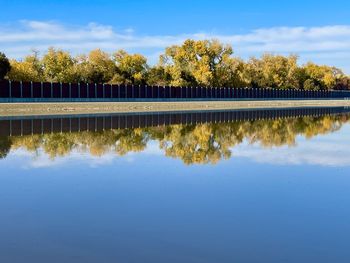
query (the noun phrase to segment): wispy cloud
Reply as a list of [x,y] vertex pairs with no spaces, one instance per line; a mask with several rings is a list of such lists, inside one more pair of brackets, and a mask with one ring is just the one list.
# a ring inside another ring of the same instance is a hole
[[151,57],[152,62],[156,62],[157,56],[165,47],[183,42],[186,38],[199,39],[205,39],[216,38],[226,43],[232,44],[237,55],[245,57],[256,56],[264,52],[270,52],[286,54],[291,53],[300,54],[302,61],[313,60],[320,63],[333,64],[344,68],[349,72],[350,66],[348,62],[350,58],[350,25],[338,25],[314,27],[282,27],[264,28],[253,30],[244,34],[238,34],[226,35],[208,32],[195,32],[191,34],[169,35],[140,35],[131,28],[123,30],[116,30],[111,26],[92,23],[83,26],[67,25],[53,21],[31,21],[27,20],[0,26],[0,49],[5,52],[11,57],[20,58],[29,53],[32,48],[43,52],[50,46],[56,47],[68,50],[75,54],[83,53],[95,48],[100,48],[110,52],[119,49],[125,49],[131,52],[141,52]]

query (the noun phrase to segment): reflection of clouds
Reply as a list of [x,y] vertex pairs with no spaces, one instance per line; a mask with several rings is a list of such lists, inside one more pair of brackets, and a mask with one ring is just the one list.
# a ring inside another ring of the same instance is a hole
[[[149,141],[146,148],[142,151],[143,154],[150,155],[164,155],[164,151],[159,147],[159,142],[155,141]],[[133,155],[138,153],[131,152],[127,155]]]
[[20,148],[14,151],[12,151],[8,158],[21,160],[21,167],[25,169],[36,168],[59,167],[70,163],[87,165],[92,168],[112,163],[114,158],[113,153],[109,153],[101,156],[93,156],[88,153],[82,153],[81,151],[73,150],[69,155],[61,157],[56,157],[52,159],[40,149],[38,153],[32,153]]
[[254,144],[250,145],[246,142],[232,149],[232,158],[241,157],[248,158],[256,162],[263,163],[285,165],[298,165],[305,164],[325,166],[350,166],[350,150],[349,143],[350,141],[343,138],[330,135],[331,136],[321,137],[314,140],[303,140],[298,142],[296,146],[290,147],[286,146],[269,148],[263,148],[258,144]]
[[6,160],[13,160],[17,164],[19,159],[21,164],[20,167],[24,169],[39,168],[58,167],[70,164],[77,164],[86,165],[92,168],[95,168],[104,165],[112,164],[117,159],[128,163],[132,163],[135,161],[136,155],[140,154],[147,155],[155,155],[159,156],[164,155],[162,151],[159,147],[159,143],[155,141],[150,141],[145,150],[140,153],[134,152],[130,152],[123,156],[119,156],[112,150],[100,156],[93,156],[88,152],[84,152],[80,149],[75,149],[71,151],[68,155],[60,157],[56,157],[52,159],[41,149],[37,152],[29,152],[22,148],[14,150],[7,156]]

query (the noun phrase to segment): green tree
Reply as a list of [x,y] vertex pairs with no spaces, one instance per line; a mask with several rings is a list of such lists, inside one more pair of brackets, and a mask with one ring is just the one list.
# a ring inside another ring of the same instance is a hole
[[139,54],[129,54],[123,50],[118,50],[114,55],[114,59],[116,66],[116,73],[112,80],[113,83],[122,84],[145,84],[146,82],[147,71],[148,71],[147,59],[143,56]]
[[304,67],[306,73],[308,77],[308,78],[312,79],[315,84],[316,84],[318,89],[330,89],[334,88],[336,84],[338,79],[340,79],[344,75],[342,71],[334,67],[330,67],[325,65],[317,65],[313,63],[309,62]]
[[192,40],[187,40],[180,46],[173,46],[165,49],[165,54],[160,56],[160,65],[164,67],[166,72],[171,76],[171,80],[170,84],[174,86],[232,86],[236,83],[241,83],[242,65],[241,61],[232,57],[233,51],[231,46],[222,44],[217,40],[202,40],[198,41]]
[[98,83],[105,83],[110,82],[113,77],[115,73],[115,64],[109,55],[99,49],[97,49],[90,52],[88,56],[80,56],[76,59],[77,63],[76,67],[77,73],[81,81],[87,82]]
[[248,62],[246,68],[245,75],[249,82],[252,87],[256,87],[265,88],[267,87],[283,89],[294,88],[299,88],[299,81],[298,76],[299,72],[299,68],[297,64],[298,57],[293,55],[287,57],[279,55],[265,54],[259,59],[255,58],[251,58]]
[[75,67],[75,60],[71,57],[69,53],[62,50],[57,50],[53,48],[49,48],[48,52],[44,56],[42,60],[43,65],[44,69],[44,74],[47,81],[66,82],[72,82],[76,81],[77,77]]
[[10,71],[11,67],[10,63],[8,59],[5,55],[4,53],[0,52],[0,80],[3,80],[7,73]]
[[164,86],[169,85],[171,81],[171,77],[170,74],[165,71],[164,67],[158,65],[153,67],[152,67],[148,70],[147,77],[147,83],[148,85],[159,86]]
[[45,79],[43,70],[43,66],[41,60],[40,60],[37,52],[34,52],[33,54],[25,57],[23,61],[21,61],[11,60],[11,69],[9,73],[8,74],[9,79],[17,81],[44,81]]

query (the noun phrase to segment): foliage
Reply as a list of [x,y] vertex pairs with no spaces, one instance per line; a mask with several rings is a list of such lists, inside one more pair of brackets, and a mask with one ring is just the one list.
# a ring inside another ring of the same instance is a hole
[[264,54],[261,59],[251,58],[247,64],[246,71],[247,77],[252,87],[267,87],[284,89],[295,88],[299,88],[298,81],[298,73],[297,56],[292,55],[288,57],[280,56],[281,55]]
[[73,57],[67,52],[62,50],[51,48],[41,57],[35,52],[20,61],[10,60],[10,69],[6,63],[7,58],[0,52],[0,78],[7,73],[7,78],[20,81],[86,82],[142,85],[177,86],[230,87],[243,88],[241,87],[262,88],[270,87],[280,89],[304,89],[309,90],[332,89],[350,89],[350,77],[344,74],[339,68],[323,65],[318,65],[310,62],[304,65],[299,65],[297,55],[286,56],[271,54],[265,54],[258,58],[253,57],[246,61],[233,56],[232,46],[223,44],[216,40],[193,40],[189,39],[180,45],[176,45],[166,48],[164,54],[160,54],[159,63],[153,66],[149,66],[145,57],[139,54],[128,54],[125,50],[120,50],[111,55],[99,49],[92,50],[88,55],[80,55]]
[[80,76],[80,81],[91,83],[105,83],[110,82],[114,75],[115,69],[115,64],[109,55],[99,49],[97,49],[90,52],[88,56],[83,55],[78,57],[77,60],[76,70],[78,74],[76,75]]
[[240,60],[232,57],[233,51],[231,46],[222,44],[216,40],[203,40],[197,41],[191,40],[187,40],[180,46],[173,46],[165,49],[165,53],[160,58],[160,64],[171,77],[170,85],[177,86],[232,86],[238,82],[240,85],[241,80],[240,75],[242,74],[243,66],[243,62]]
[[61,50],[57,50],[53,48],[49,48],[48,52],[43,56],[42,62],[44,69],[44,75],[47,81],[58,82],[72,82],[76,81],[76,76],[74,67],[75,61],[68,52]]
[[23,61],[21,61],[11,60],[11,69],[9,73],[8,74],[8,78],[15,81],[43,81],[45,80],[44,76],[44,72],[42,63],[39,58],[37,52],[35,52],[31,55],[29,55],[25,57]]
[[116,72],[113,78],[112,82],[120,84],[144,84],[148,68],[147,59],[143,56],[139,54],[135,54],[131,55],[126,52],[122,50],[120,50],[114,54],[114,58],[116,65]]
[[10,63],[8,59],[5,55],[4,53],[0,52],[0,80],[4,79],[4,78],[7,74],[10,71],[11,67]]

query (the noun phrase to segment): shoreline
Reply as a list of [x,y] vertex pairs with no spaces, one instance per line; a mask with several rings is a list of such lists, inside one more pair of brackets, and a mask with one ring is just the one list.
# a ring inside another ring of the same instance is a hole
[[33,115],[37,116],[48,115],[61,115],[84,114],[115,113],[158,112],[194,111],[217,110],[252,109],[290,108],[305,107],[350,107],[350,100],[339,100],[264,100],[254,101],[250,100],[232,101],[225,100],[221,101],[153,101],[133,102],[129,101],[117,102],[44,102],[28,103],[24,102],[6,103],[0,103],[0,116],[28,116]]

